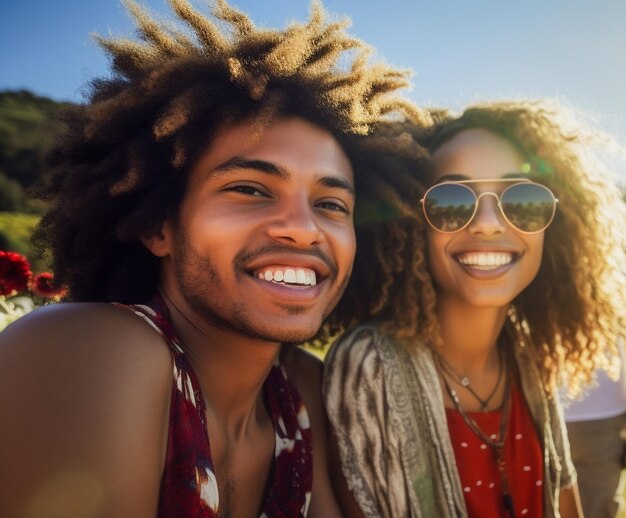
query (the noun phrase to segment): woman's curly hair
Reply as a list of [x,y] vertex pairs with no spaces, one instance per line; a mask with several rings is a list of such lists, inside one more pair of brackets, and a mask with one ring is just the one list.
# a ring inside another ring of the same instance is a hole
[[284,30],[257,29],[248,17],[221,0],[215,0],[211,16],[202,15],[185,0],[169,0],[182,28],[165,21],[155,21],[146,10],[131,0],[124,2],[137,23],[140,40],[95,38],[112,59],[112,76],[92,81],[89,102],[72,108],[65,116],[68,132],[49,156],[52,181],[41,194],[54,203],[36,230],[35,241],[50,253],[57,282],[68,287],[71,300],[141,302],[154,294],[159,264],[139,240],[159,228],[165,220],[175,216],[185,191],[187,171],[218,129],[226,124],[255,120],[261,127],[278,117],[300,116],[334,134],[352,161],[357,192],[385,188],[365,158],[364,136],[389,114],[397,112],[417,122],[426,116],[402,97],[391,94],[407,85],[409,73],[383,64],[369,64],[369,47],[346,33],[347,20],[329,22],[320,2],[313,2],[308,23],[294,23]]
[[[616,343],[625,335],[626,281],[626,207],[615,179],[601,159],[600,146],[610,142],[585,132],[576,122],[572,111],[553,101],[486,103],[470,107],[457,117],[443,110],[432,110],[432,125],[397,124],[390,141],[403,140],[403,147],[425,148],[430,154],[461,131],[474,128],[486,129],[506,138],[520,150],[530,166],[527,175],[552,189],[559,201],[555,219],[546,231],[542,264],[536,278],[512,303],[502,337],[532,349],[546,387],[565,382],[572,393],[576,393],[582,383],[588,382],[594,369],[600,367],[615,371]],[[435,311],[437,300],[426,252],[425,224],[418,201],[430,182],[428,164],[421,158],[412,165],[405,151],[398,150],[397,184],[399,188],[397,204],[385,210],[390,217],[378,222],[358,222],[358,249],[352,278],[341,303],[328,321],[327,331],[332,334],[363,321],[377,320],[382,329],[410,349],[420,343],[436,346],[441,339]]]

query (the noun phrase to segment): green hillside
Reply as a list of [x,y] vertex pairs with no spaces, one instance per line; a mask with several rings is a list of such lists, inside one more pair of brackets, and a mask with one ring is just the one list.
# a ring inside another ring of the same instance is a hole
[[0,91],[0,249],[7,249],[26,254],[35,265],[42,267],[30,244],[30,235],[44,207],[40,202],[29,197],[29,190],[42,179],[45,156],[62,128],[57,116],[68,104],[35,95],[27,91]]
[[2,91],[0,95],[0,211],[39,212],[41,208],[27,196],[28,189],[36,184],[41,177],[45,155],[62,128],[57,119],[60,112],[66,105],[47,98],[37,96],[27,91]]

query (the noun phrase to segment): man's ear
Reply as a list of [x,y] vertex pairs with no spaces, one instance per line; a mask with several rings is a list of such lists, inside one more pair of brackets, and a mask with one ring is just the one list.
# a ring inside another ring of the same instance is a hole
[[146,248],[154,255],[158,257],[166,257],[171,253],[173,232],[171,220],[168,220],[164,222],[160,228],[151,233],[141,237],[141,241]]

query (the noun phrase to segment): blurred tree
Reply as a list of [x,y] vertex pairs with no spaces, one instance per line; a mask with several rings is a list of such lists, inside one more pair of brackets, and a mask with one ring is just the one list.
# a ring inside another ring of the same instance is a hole
[[[41,180],[45,155],[62,129],[62,125],[58,120],[58,115],[68,104],[37,96],[27,91],[2,91],[0,95],[0,170],[4,176],[0,180],[0,190],[3,194],[0,198],[0,210],[4,210],[37,213],[41,211],[41,204],[32,201],[26,193]],[[16,187],[20,188],[21,196],[16,193]]]
[[0,211],[6,211],[10,212],[19,211],[25,207],[26,203],[24,199],[24,194],[22,186],[16,181],[8,178],[4,173],[0,172]]

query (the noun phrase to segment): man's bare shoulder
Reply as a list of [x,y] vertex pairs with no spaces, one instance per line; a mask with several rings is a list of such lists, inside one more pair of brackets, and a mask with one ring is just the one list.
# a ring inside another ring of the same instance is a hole
[[145,361],[147,357],[153,357],[155,362],[170,362],[169,354],[165,343],[161,337],[150,325],[126,309],[109,304],[99,303],[65,303],[43,307],[9,325],[0,335],[0,366],[6,362],[35,361],[48,361],[52,356],[57,361],[73,358],[75,362],[92,361],[97,357],[101,362],[106,356],[111,362],[122,361]]
[[[0,458],[0,515],[10,515],[24,502],[38,497],[38,490],[46,491],[46,484],[60,473],[71,472],[88,473],[98,481],[107,515],[154,515],[165,451],[171,380],[171,356],[161,336],[141,319],[125,309],[106,304],[69,303],[45,307],[22,318],[0,333]],[[139,502],[149,502],[146,512],[138,510]]]
[[62,405],[80,404],[81,400],[74,397],[78,391],[92,398],[110,398],[114,395],[124,396],[118,391],[121,385],[127,392],[146,389],[168,383],[171,371],[171,356],[161,335],[142,319],[126,309],[109,304],[91,303],[65,303],[45,307],[23,317],[6,328],[0,335],[0,391],[22,390],[22,401],[31,396],[36,404],[38,397],[46,397],[50,388],[57,394],[67,393],[56,402]]
[[96,343],[101,339],[120,337],[127,335],[141,337],[155,334],[153,330],[134,314],[126,309],[115,305],[103,303],[60,303],[42,307],[23,317],[7,327],[0,335],[2,347],[12,344],[17,340],[21,343],[34,340],[43,345],[61,343],[70,345],[86,335],[90,336],[89,343]]

